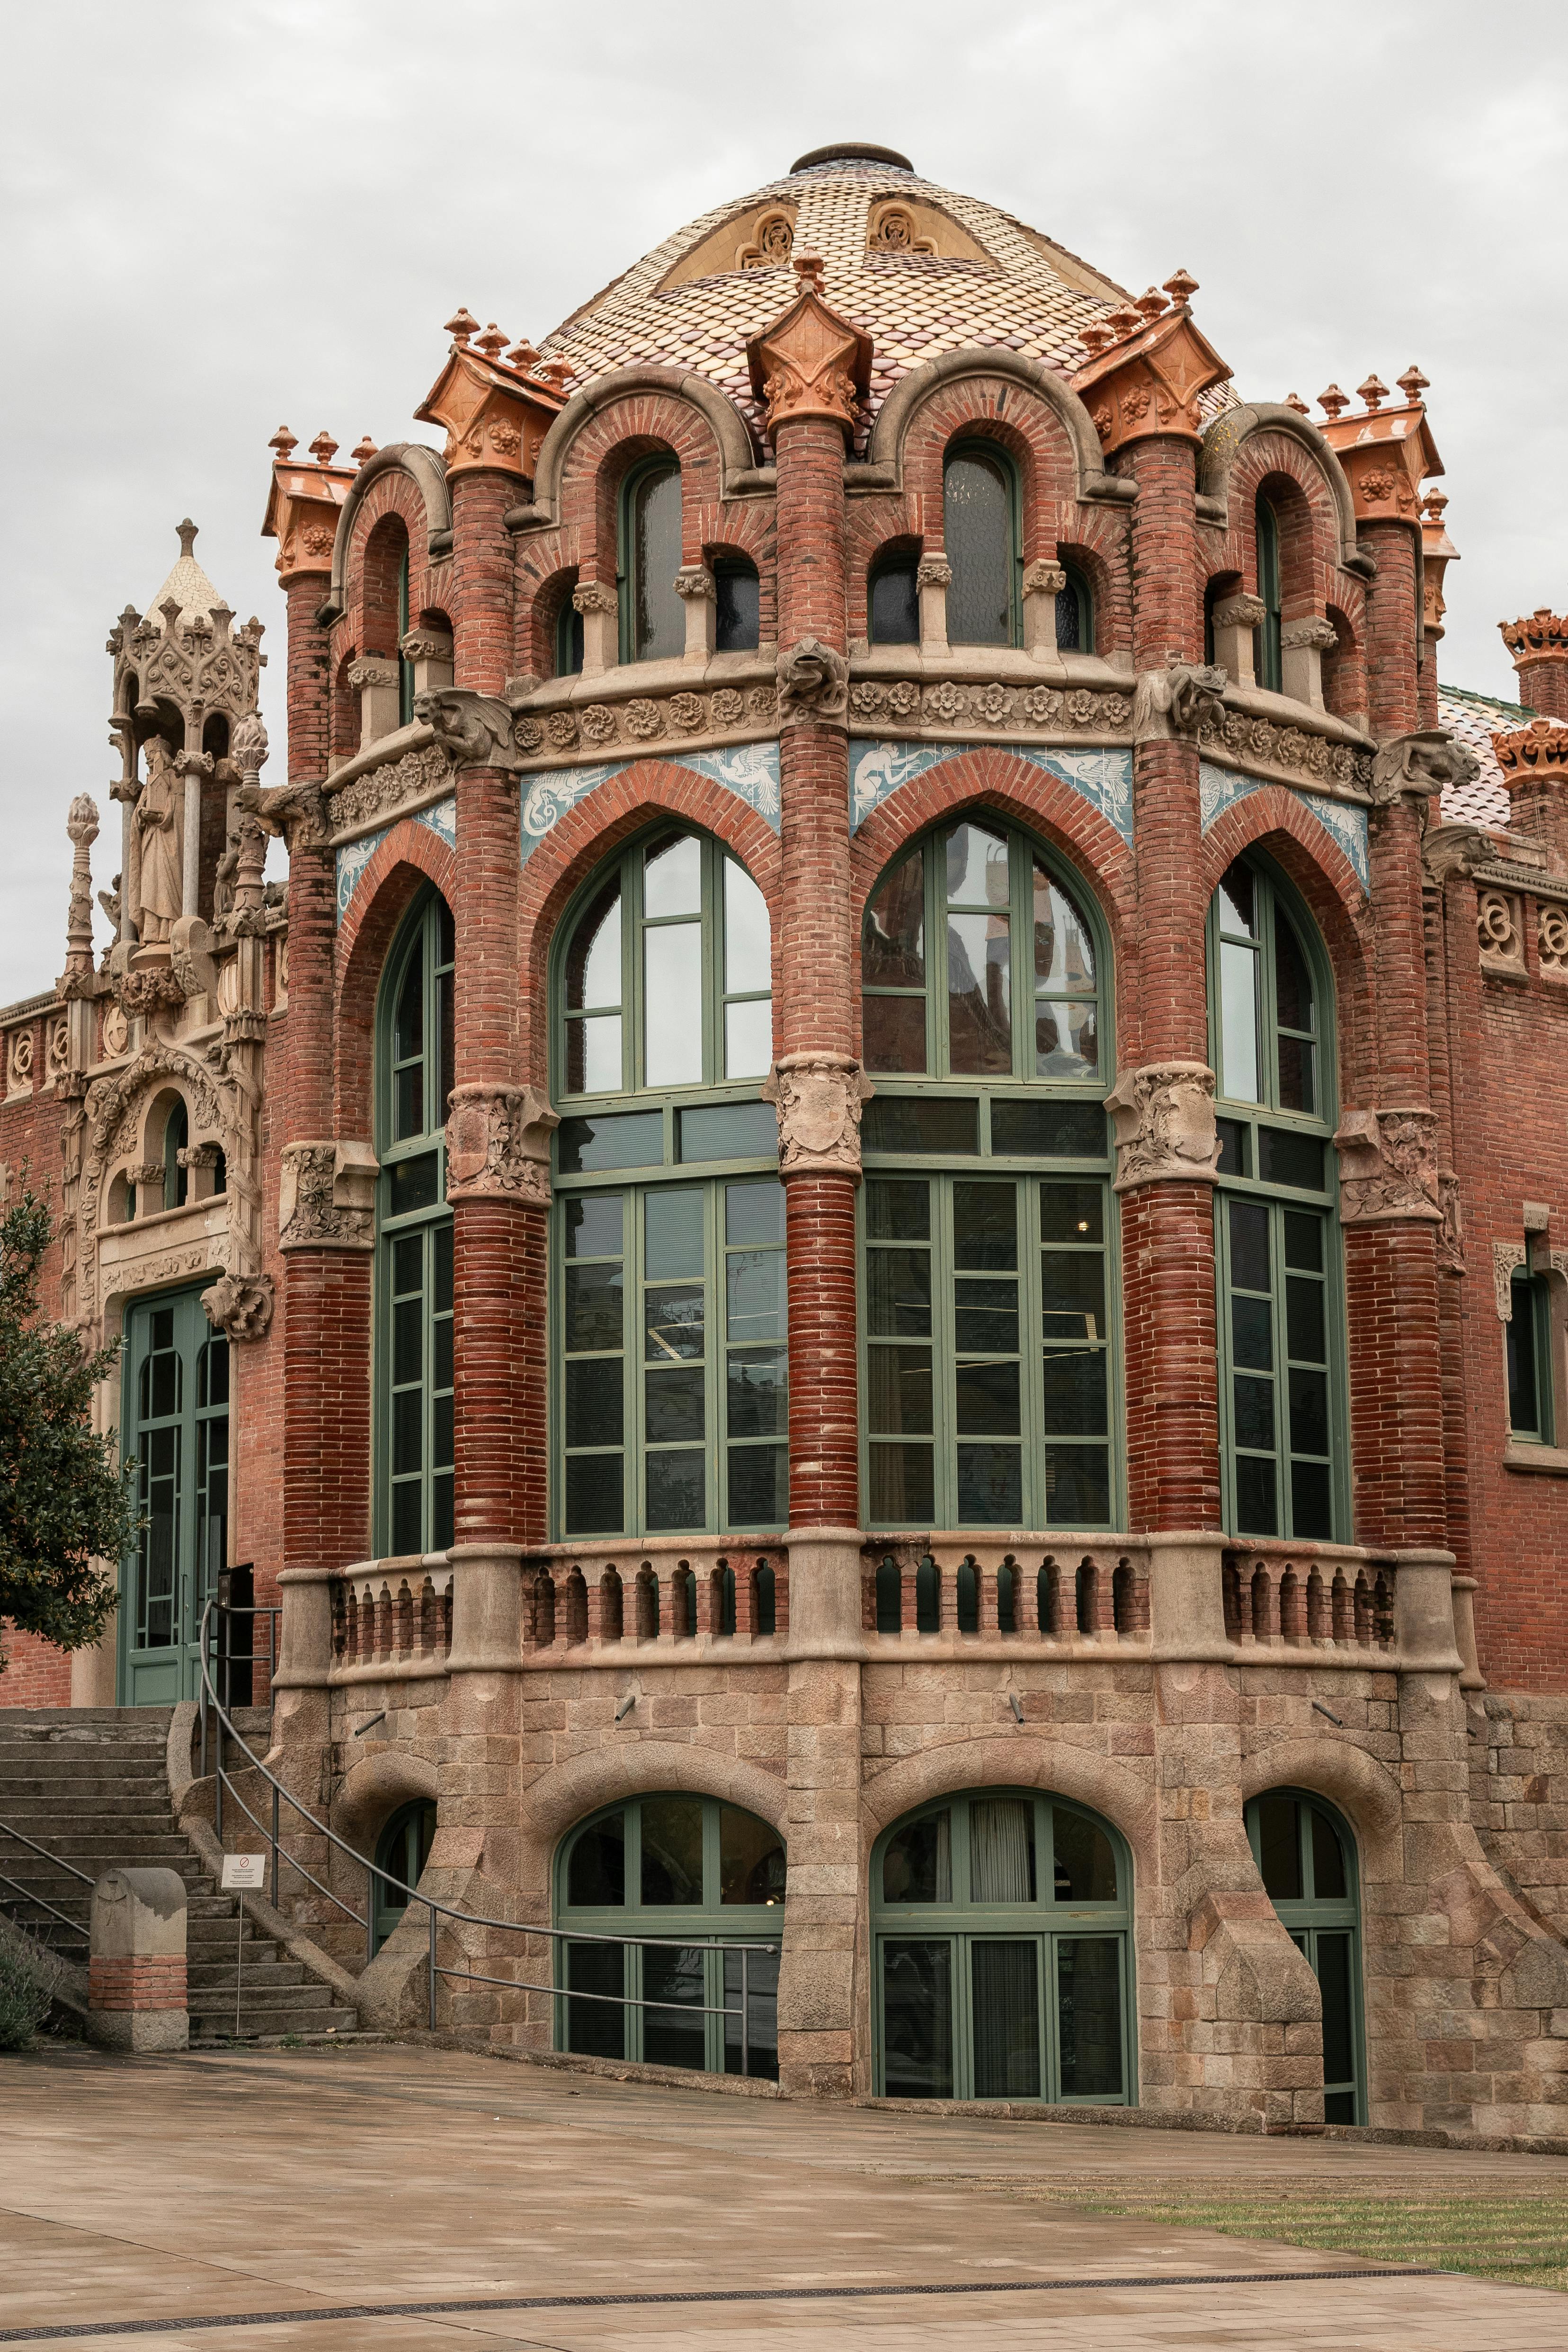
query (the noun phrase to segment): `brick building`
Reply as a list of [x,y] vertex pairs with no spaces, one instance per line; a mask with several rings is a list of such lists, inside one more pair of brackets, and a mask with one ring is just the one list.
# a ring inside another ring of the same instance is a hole
[[[578,1927],[554,1980],[663,2009],[449,1985],[442,2020],[516,2045],[736,2072],[728,1959],[591,1935],[783,1933],[778,1980],[755,1962],[745,2064],[813,2093],[1136,2104],[1238,2124],[1330,2121],[1563,2135],[1568,1633],[1553,1604],[1568,1517],[1568,623],[1510,623],[1520,705],[1439,687],[1447,504],[1420,372],[1305,403],[1244,400],[1198,324],[1184,271],[1135,299],[1044,236],[875,148],[830,150],[673,235],[534,349],[460,312],[421,418],[443,446],[276,442],[266,520],[287,604],[288,779],[264,782],[258,625],[238,632],[189,546],[148,618],[128,610],[112,637],[122,833],[114,947],[93,963],[89,802],[75,802],[68,954],[58,990],[7,1010],[0,1153],[60,1180],[59,1313],[128,1343],[108,1418],[137,1461],[149,1527],[103,1651],[68,1661],[13,1638],[0,1704],[189,1706],[201,1603],[234,1563],[281,1610],[272,1767],[345,1838],[467,1910]],[[322,1883],[281,1895],[296,1938],[376,2017],[421,2009],[425,1925],[384,1905],[373,1958],[333,1905],[355,1870],[300,1832]],[[262,881],[268,835],[283,835],[288,889]]]

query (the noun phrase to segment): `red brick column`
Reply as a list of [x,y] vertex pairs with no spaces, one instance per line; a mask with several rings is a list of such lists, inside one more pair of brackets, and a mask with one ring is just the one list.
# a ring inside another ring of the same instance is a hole
[[488,695],[500,695],[511,667],[515,570],[513,543],[503,527],[503,515],[520,495],[519,477],[488,469],[459,470],[449,478],[453,512],[452,610],[456,686]]
[[292,573],[284,583],[287,600],[287,676],[289,781],[317,781],[325,776],[330,747],[330,703],[331,661],[327,629],[316,618],[329,591],[330,575],[314,572]]
[[1221,1524],[1213,1186],[1186,1181],[1142,1185],[1121,1195],[1124,1340],[1130,1529],[1136,1531],[1216,1529]]
[[1519,701],[1542,716],[1568,721],[1568,619],[1552,614],[1549,607],[1541,607],[1531,615],[1498,625],[1517,669]]

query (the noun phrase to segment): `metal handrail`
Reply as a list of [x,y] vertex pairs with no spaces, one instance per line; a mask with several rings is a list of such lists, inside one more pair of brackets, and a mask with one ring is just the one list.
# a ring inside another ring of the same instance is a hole
[[31,1907],[43,1909],[71,1930],[74,1936],[81,1933],[80,1923],[60,1911],[45,1898],[4,1873],[0,1873],[0,1884],[11,1888],[13,1893]]
[[[626,2008],[669,2011],[687,2017],[719,2015],[741,2020],[742,2073],[749,2072],[749,1956],[754,1952],[777,1957],[777,1943],[697,1937],[627,1936],[506,1921],[471,1913],[423,1894],[359,1852],[311,1811],[280,1782],[237,1729],[211,1679],[208,1631],[219,1603],[210,1600],[203,1610],[198,1645],[203,1778],[206,1777],[208,1713],[216,1718],[217,1729],[215,1751],[215,1826],[221,1841],[223,1793],[226,1786],[239,1809],[269,1843],[271,1898],[276,1908],[280,1860],[367,1932],[367,1961],[374,1956],[374,1887],[378,1881],[426,1908],[428,1930],[428,2028],[437,2030],[437,1982],[441,1978],[545,1993],[559,2000],[593,2000]],[[437,1958],[438,1919],[569,1943],[590,1942],[626,1947],[738,1953],[741,1960],[740,2007],[651,2000],[641,1997],[578,1991],[569,1987],[540,1985],[440,1967]],[[279,1801],[286,1801],[310,1828],[368,1872],[366,1908],[363,1917],[279,1846]],[[249,1807],[223,1763],[223,1744],[226,1732],[272,1790],[271,1826],[267,1830]]]
[[7,1823],[0,1821],[0,1832],[12,1837],[43,1858],[49,1860],[85,1885],[92,1886],[95,1883],[91,1876],[71,1864],[62,1856],[37,1843]]

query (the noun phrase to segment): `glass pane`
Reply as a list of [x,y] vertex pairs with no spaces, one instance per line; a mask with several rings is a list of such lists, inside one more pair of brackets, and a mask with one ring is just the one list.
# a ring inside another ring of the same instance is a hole
[[1237,1504],[1237,1528],[1238,1532],[1268,1536],[1279,1531],[1275,1463],[1257,1455],[1238,1455],[1236,1465]]
[[438,1153],[433,1151],[422,1153],[412,1159],[392,1161],[390,1169],[390,1215],[396,1216],[436,1205],[440,1194],[440,1165]]
[[1279,1073],[1279,1103],[1281,1109],[1311,1112],[1315,1108],[1315,1049],[1311,1043],[1280,1034],[1277,1041]]
[[765,1076],[771,1065],[773,1051],[772,1004],[769,999],[757,999],[726,1005],[724,1015],[724,1075],[730,1079]]
[[882,1900],[890,1903],[949,1903],[952,1899],[951,1847],[951,1813],[945,1809],[920,1818],[895,1832],[884,1851]]
[[1297,1536],[1331,1539],[1333,1535],[1331,1475],[1327,1464],[1295,1461],[1291,1464],[1290,1483],[1292,1532]]
[[1276,1005],[1279,1026],[1287,1030],[1310,1034],[1315,1026],[1312,984],[1308,964],[1289,922],[1276,900],[1274,927],[1275,941]]
[[759,643],[760,614],[760,583],[757,572],[751,567],[730,562],[716,568],[715,650],[720,653],[754,650]]
[[1020,1451],[1016,1446],[961,1444],[957,1448],[958,1511],[960,1525],[1018,1527],[1022,1517]]
[[418,1478],[394,1486],[393,1493],[393,1549],[395,1554],[405,1555],[421,1552],[424,1549],[422,1486]]
[[565,1444],[570,1447],[619,1445],[623,1439],[624,1381],[622,1359],[616,1357],[569,1360],[565,1366]]
[[951,457],[944,469],[944,543],[952,574],[946,599],[949,643],[955,645],[1006,645],[1012,642],[1014,550],[1011,482],[1001,463],[975,453]]
[[1041,1252],[1043,1337],[1053,1341],[1072,1339],[1104,1339],[1107,1330],[1104,1258],[1100,1251],[1085,1249],[1070,1251],[1047,1249]]
[[658,1165],[664,1158],[662,1114],[657,1111],[598,1118],[563,1119],[558,1133],[559,1167],[563,1174]]
[[1318,1807],[1309,1807],[1309,1823],[1310,1832],[1314,1897],[1321,1901],[1344,1899],[1348,1892],[1343,1846],[1339,1833],[1331,1821]]
[[867,1266],[868,1294],[868,1330],[871,1336],[929,1338],[931,1332],[931,1265],[929,1250],[879,1248],[868,1254]]
[[[776,1952],[753,1951],[746,1956],[745,1990],[748,2012],[745,2054],[751,2077],[778,2080],[777,2026],[777,1995],[779,1959]],[[723,1957],[724,2005],[730,2011],[738,2011],[742,2004],[742,1955],[731,1951]],[[739,2075],[742,2071],[742,2044],[739,2014],[729,2015],[723,2021],[725,2045],[725,2073]]]
[[946,897],[949,906],[1007,909],[1010,902],[1009,856],[1006,837],[988,825],[968,822],[952,827],[942,838],[942,845]]
[[1107,1150],[1105,1113],[1096,1101],[992,1101],[992,1143],[995,1154],[1037,1157],[1100,1158]]
[[771,987],[771,937],[768,909],[763,895],[749,873],[732,857],[724,860],[725,991],[731,994],[767,992]]
[[621,1255],[623,1197],[620,1193],[591,1193],[568,1197],[564,1211],[565,1246],[567,1257],[580,1259],[616,1256]]
[[680,1160],[689,1162],[747,1158],[776,1158],[777,1150],[777,1115],[772,1104],[753,1101],[682,1109],[678,1115]]
[[1324,1190],[1324,1145],[1315,1138],[1262,1127],[1258,1129],[1259,1176],[1262,1181],[1313,1191]]
[[1006,1280],[960,1279],[955,1280],[955,1342],[960,1353],[1014,1354],[1018,1347],[1016,1283]]
[[574,1907],[620,1907],[626,1901],[625,1846],[626,1822],[624,1811],[616,1811],[581,1833],[572,1848],[568,1862],[567,1904]]
[[1098,1070],[1098,1013],[1093,1001],[1037,998],[1036,1005],[1035,1045],[1037,1075],[1067,1078],[1094,1077]]
[[182,1409],[183,1367],[177,1355],[171,1351],[161,1350],[151,1360],[151,1414],[153,1418],[163,1419],[179,1412]]
[[565,1032],[566,1057],[565,1088],[569,1094],[620,1092],[624,1082],[623,1045],[623,1021],[617,1013],[590,1019],[568,1020]]
[[399,1302],[393,1310],[393,1381],[398,1385],[417,1381],[422,1373],[424,1314],[422,1301],[416,1297]]
[[721,1905],[775,1905],[783,1902],[785,1889],[785,1846],[775,1830],[756,1817],[730,1805],[720,1806],[720,1899]]
[[1047,1182],[1039,1187],[1041,1237],[1044,1242],[1100,1243],[1104,1237],[1104,1192],[1100,1184]]
[[694,921],[645,929],[645,1085],[654,1087],[698,1083],[702,1079],[701,925]]
[[960,1360],[955,1370],[955,1421],[958,1433],[967,1435],[1017,1434],[1019,1431],[1019,1367],[1016,1361],[969,1363]]
[[227,1339],[219,1336],[207,1342],[201,1350],[197,1402],[200,1407],[210,1409],[226,1405],[229,1392],[229,1349]]
[[565,1274],[565,1318],[564,1343],[567,1352],[615,1349],[623,1346],[623,1269],[617,1263],[567,1266]]
[[[661,2005],[642,2010],[644,2058],[647,2063],[701,2069],[705,2063],[706,2021],[701,2012],[705,1997],[705,1958],[700,1947],[643,1948],[643,1999]],[[683,2008],[695,2013],[681,2016]]]
[[1057,1968],[1061,2097],[1065,2100],[1121,2095],[1123,2079],[1121,1983],[1121,1937],[1065,1938],[1058,1945]]
[[702,1866],[702,1799],[669,1794],[641,1801],[641,1899],[644,1906],[701,1908],[703,1898]]
[[423,1062],[416,1061],[397,1071],[395,1082],[395,1139],[401,1141],[425,1133],[423,1079]]
[[702,1274],[704,1263],[703,1216],[704,1194],[699,1188],[666,1188],[647,1193],[645,1205],[645,1231],[646,1273],[649,1278]]
[[1221,1094],[1227,1099],[1257,1103],[1261,1097],[1258,1082],[1257,973],[1258,957],[1256,949],[1223,938],[1220,944]]
[[[1319,1281],[1292,1276],[1286,1278],[1288,1354],[1293,1359],[1311,1363],[1323,1363],[1326,1360],[1326,1345],[1323,1285]],[[1323,1451],[1326,1447],[1305,1447],[1306,1451]]]
[[975,1903],[996,1904],[1032,1903],[1036,1898],[1035,1808],[1032,1799],[976,1799],[970,1808],[971,1897]]
[[868,1239],[873,1240],[892,1239],[923,1240],[930,1237],[930,1187],[924,1181],[883,1179],[868,1180],[865,1189]]
[[725,1187],[725,1239],[731,1245],[782,1244],[784,1237],[784,1187],[776,1181],[728,1183]]
[[1038,1943],[1034,1940],[976,1942],[972,1948],[972,2021],[974,2096],[979,2099],[1038,2098],[1041,2091],[1040,2029],[1038,2005]]
[[1015,1268],[1017,1264],[1016,1239],[1016,1195],[1014,1184],[960,1181],[953,1185],[954,1264],[963,1268]]
[[1048,1527],[1078,1528],[1105,1527],[1110,1520],[1109,1450],[1102,1446],[1080,1445],[1068,1447],[1056,1446],[1047,1449],[1043,1458],[1047,1501],[1047,1522]]
[[1053,1436],[1102,1435],[1108,1433],[1108,1397],[1107,1356],[1103,1347],[1088,1350],[1050,1350],[1044,1355],[1041,1428]]
[[644,880],[644,916],[649,919],[700,914],[701,843],[694,834],[667,835],[648,846],[645,856]]
[[1230,867],[1221,880],[1218,891],[1221,931],[1249,937],[1257,937],[1255,881],[1250,868],[1239,861]]
[[1275,1902],[1300,1900],[1303,1895],[1297,1800],[1287,1796],[1270,1795],[1258,1800],[1256,1815],[1259,1872],[1267,1892]]
[[625,2019],[633,2014],[610,1997],[622,1995],[625,1963],[620,1946],[576,1942],[567,1945],[565,1981],[574,1991],[596,1998],[568,1999],[566,2005],[565,2047],[572,2053],[618,2059],[625,2055]]
[[947,2098],[952,2096],[952,1951],[948,1941],[883,1940],[882,1953],[884,2070],[885,2093],[888,2097]]
[[1316,1967],[1322,2004],[1323,2080],[1326,2086],[1353,2084],[1355,2077],[1352,1955],[1352,1938],[1349,1932],[1319,1932],[1316,1938]]
[[925,997],[867,996],[864,1004],[864,1045],[867,1067],[872,1071],[918,1074],[925,1072],[927,1060]]
[[422,946],[416,945],[411,954],[399,992],[394,1024],[394,1058],[399,1064],[422,1055],[424,1043],[424,970]]
[[570,1536],[621,1532],[625,1522],[624,1459],[619,1453],[573,1456],[565,1464],[565,1533]]
[[704,1453],[699,1450],[650,1454],[646,1460],[646,1516],[647,1528],[654,1532],[701,1528],[706,1517]]
[[1034,966],[1037,991],[1091,991],[1095,984],[1095,967],[1091,938],[1075,906],[1037,858],[1033,862],[1033,906]]
[[453,1226],[449,1218],[443,1221],[434,1228],[435,1311],[438,1314],[449,1314],[453,1307]]
[[915,562],[911,560],[885,565],[871,577],[868,603],[868,635],[871,645],[916,645],[919,641],[918,584]]
[[1007,1075],[1011,1070],[1010,928],[1006,915],[952,914],[947,920],[948,964],[949,1056],[954,1073]]
[[1268,1300],[1234,1297],[1231,1303],[1233,1356],[1237,1365],[1267,1371],[1272,1369],[1271,1310]]
[[1290,1446],[1294,1453],[1326,1455],[1329,1449],[1327,1378],[1323,1372],[1294,1368],[1289,1373]]
[[1251,1129],[1242,1121],[1219,1118],[1216,1124],[1220,1150],[1217,1167],[1221,1174],[1246,1176],[1251,1173],[1248,1160],[1248,1139]]
[[644,476],[632,493],[633,561],[633,656],[643,660],[679,658],[685,647],[684,607],[673,583],[681,561],[681,504],[679,467]]
[[645,1360],[651,1365],[701,1359],[704,1352],[705,1332],[704,1291],[699,1284],[649,1287],[645,1297]]
[[[788,1519],[788,1452],[784,1445],[766,1446],[732,1446],[728,1453],[728,1517],[731,1527],[771,1527],[784,1524]],[[759,1622],[758,1631],[773,1629]]]
[[934,1514],[934,1483],[931,1447],[905,1444],[874,1445],[869,1452],[870,1512],[874,1523],[888,1526],[910,1524],[929,1525]]
[[727,1337],[736,1341],[773,1339],[783,1338],[785,1323],[785,1261],[783,1250],[773,1249],[763,1252],[731,1251],[727,1254]]
[[862,1130],[864,1150],[874,1152],[904,1152],[946,1156],[954,1154],[973,1155],[978,1151],[977,1105],[974,1099],[891,1096],[879,1096],[866,1106]]
[[931,1363],[930,1349],[908,1347],[875,1347],[868,1349],[868,1428],[872,1434],[931,1433],[933,1428]]
[[1537,1379],[1536,1290],[1531,1276],[1516,1272],[1511,1278],[1510,1294],[1511,1317],[1505,1328],[1510,1425],[1514,1432],[1535,1435],[1542,1426]]
[[862,978],[866,985],[920,989],[925,983],[923,857],[918,854],[905,859],[881,882],[869,901],[863,924]]
[[1106,1832],[1089,1818],[1058,1806],[1053,1806],[1054,1894],[1058,1903],[1078,1905],[1092,1902],[1114,1902],[1119,1895],[1114,1849]]
[[645,1435],[651,1444],[700,1440],[705,1436],[705,1371],[700,1365],[650,1370],[645,1383]]
[[618,877],[602,889],[579,919],[574,932],[565,964],[565,1003],[569,1010],[619,1006],[621,1000],[621,950],[620,887]]
[[1069,572],[1064,587],[1055,596],[1055,634],[1058,652],[1090,651],[1083,591]]
[[1272,1452],[1275,1444],[1272,1381],[1239,1376],[1234,1380],[1235,1443],[1245,1448]]
[[1321,1271],[1323,1265],[1323,1221],[1319,1215],[1287,1210],[1283,1215],[1286,1265],[1291,1269],[1310,1272]]
[[1232,1200],[1229,1204],[1230,1276],[1233,1287],[1264,1293],[1270,1291],[1268,1248],[1268,1212],[1262,1204]]
[[731,1349],[727,1361],[727,1427],[731,1439],[786,1434],[787,1431],[787,1362],[783,1348]]

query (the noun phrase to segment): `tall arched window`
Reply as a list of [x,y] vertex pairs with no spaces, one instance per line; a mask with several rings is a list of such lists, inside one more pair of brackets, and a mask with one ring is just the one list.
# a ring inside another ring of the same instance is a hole
[[190,1181],[188,1168],[181,1162],[180,1154],[189,1147],[189,1119],[187,1107],[183,1097],[176,1097],[170,1108],[164,1127],[163,1155],[164,1180],[163,1207],[174,1209],[186,1205]]
[[378,1552],[405,1556],[443,1549],[452,1542],[454,1456],[452,1218],[446,1199],[445,1118],[452,1081],[454,931],[451,913],[441,895],[429,888],[404,919],[383,976],[377,1019],[376,1139],[381,1168],[377,1189],[375,1542]]
[[1009,458],[993,444],[970,442],[958,445],[946,457],[943,472],[944,548],[952,576],[947,591],[947,631],[950,644],[1010,646],[1018,644],[1021,606],[1021,564],[1017,478]]
[[1094,614],[1091,593],[1086,576],[1074,565],[1064,562],[1065,584],[1055,599],[1056,640],[1058,651],[1092,654],[1095,649]]
[[1228,868],[1210,905],[1209,959],[1212,1045],[1219,1096],[1220,1183],[1215,1199],[1226,1524],[1235,1533],[1331,1539],[1348,1531],[1341,1255],[1334,1209],[1332,992],[1329,971],[1310,919],[1264,858],[1249,855]]
[[898,551],[878,561],[869,572],[868,586],[868,634],[870,646],[917,645],[920,641],[918,562],[914,552]]
[[[573,2052],[777,2080],[777,1958],[786,1884],[785,1847],[777,1832],[758,1817],[717,1799],[673,1792],[631,1800],[592,1817],[566,1840],[557,1862],[557,1924],[584,1931],[583,1939],[558,1944],[557,2047]],[[703,1948],[714,1940],[775,1946],[742,1955]],[[631,1945],[591,1941],[592,1935],[636,1935],[640,1929],[649,1940]]]
[[1089,905],[1024,835],[974,816],[931,832],[891,868],[870,896],[863,922],[864,1055],[878,1086],[863,1121],[862,1247],[866,1512],[872,1528],[1105,1527],[1114,1524],[1119,1496],[1115,1217],[1105,1111],[1108,970]]
[[374,1943],[377,1951],[405,1916],[409,1896],[404,1889],[416,1887],[430,1853],[437,1822],[437,1806],[434,1801],[423,1798],[400,1807],[386,1823],[377,1843],[374,1858],[379,1869],[389,1874],[395,1885],[377,1876],[374,1882]]
[[1261,494],[1255,506],[1258,593],[1265,608],[1265,617],[1254,633],[1254,665],[1257,685],[1277,693],[1282,690],[1280,530],[1276,509]]
[[715,652],[721,653],[756,650],[760,641],[760,580],[755,565],[744,557],[721,557],[714,562],[715,601]]
[[679,465],[672,458],[659,457],[637,467],[627,477],[621,494],[619,588],[623,662],[679,658],[685,646],[684,606],[674,583],[681,563],[681,480]]
[[1362,2013],[1359,1890],[1355,1842],[1346,1823],[1321,1798],[1281,1788],[1251,1800],[1246,1810],[1247,1831],[1260,1874],[1279,1916],[1318,1977],[1322,2008],[1324,2120],[1332,2124],[1363,2124],[1366,2121],[1364,2042]]
[[1131,1873],[1125,1849],[1111,1829],[1083,1810],[1035,1790],[1002,1790],[952,1797],[922,1809],[883,1835],[873,1851],[871,1885],[877,2091],[887,2097],[1128,2104],[1132,2097]]
[[557,1230],[556,1523],[562,1536],[777,1528],[787,1520],[785,1312],[783,1190],[778,1181],[776,1115],[757,1091],[772,1060],[771,939],[766,902],[749,873],[709,836],[666,825],[631,844],[590,882],[565,920],[556,965]]

